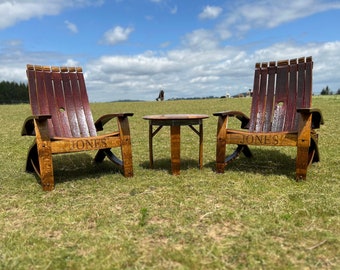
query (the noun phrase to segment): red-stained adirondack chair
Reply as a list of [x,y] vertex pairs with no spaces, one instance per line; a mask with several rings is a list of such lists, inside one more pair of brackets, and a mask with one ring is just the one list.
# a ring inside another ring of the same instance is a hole
[[[101,117],[94,123],[88,99],[82,68],[78,67],[56,67],[32,65],[27,65],[27,72],[29,93],[32,115],[26,119],[22,131],[22,135],[28,135],[35,136],[35,140],[29,149],[26,166],[26,171],[31,172],[36,172],[40,178],[43,190],[50,190],[54,189],[54,177],[52,157],[55,154],[78,152],[92,150],[98,151],[95,157],[95,162],[101,162],[106,156],[122,169],[124,176],[129,177],[133,177],[132,154],[130,132],[128,117],[133,115],[133,113],[126,113],[108,114]],[[117,118],[117,127],[109,133],[98,135],[96,131],[102,131],[105,124],[113,118]],[[117,148],[121,148],[121,160],[111,152],[111,148]]]
[[[216,152],[216,172],[223,173],[226,165],[231,161],[238,157],[242,151],[246,157],[253,157],[248,145],[275,146],[290,146],[297,147],[296,168],[296,179],[306,179],[307,169],[310,163],[319,161],[318,144],[318,135],[315,130],[323,123],[323,119],[320,110],[311,108],[312,94],[312,70],[313,66],[312,57],[303,58],[274,62],[256,63],[255,70],[251,109],[249,118],[241,112],[237,111],[229,111],[214,113],[218,118]],[[241,121],[241,129],[239,130],[228,128],[228,123],[229,117],[235,117]],[[226,146],[232,144],[237,145],[236,149],[226,157]]]

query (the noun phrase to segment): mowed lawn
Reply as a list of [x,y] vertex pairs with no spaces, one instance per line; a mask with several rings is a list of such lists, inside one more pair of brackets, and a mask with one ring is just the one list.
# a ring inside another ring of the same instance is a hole
[[[116,102],[91,104],[94,119],[103,114],[115,112],[135,112],[130,119],[133,152],[134,178],[125,179],[108,160],[99,165],[91,163],[95,152],[56,156],[54,161],[56,188],[51,192],[44,192],[35,176],[24,171],[27,151],[34,138],[20,136],[23,122],[30,113],[29,105],[0,105],[0,112],[0,172],[0,269],[340,269],[340,219],[339,215],[340,203],[340,126],[340,96],[314,96],[312,105],[322,110],[325,123],[318,131],[321,162],[312,165],[309,169],[306,181],[298,182],[294,180],[296,147],[252,147],[254,158],[248,159],[242,156],[227,167],[225,174],[215,174],[214,167],[217,119],[211,113],[226,110],[240,110],[249,115],[251,98],[186,100],[155,102]],[[198,136],[187,127],[181,128],[181,174],[175,177],[170,174],[170,147],[169,128],[163,128],[154,139],[155,169],[148,168],[148,122],[142,119],[143,115],[167,113],[202,113],[211,116],[204,121],[204,169],[198,170]]]

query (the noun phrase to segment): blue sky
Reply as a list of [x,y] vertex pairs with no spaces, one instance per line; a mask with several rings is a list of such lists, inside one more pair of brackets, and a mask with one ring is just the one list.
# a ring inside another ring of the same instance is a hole
[[234,95],[252,88],[254,66],[256,62],[297,58],[303,56],[314,56],[313,90],[317,94],[328,85],[334,93],[340,88],[340,0],[290,0],[284,1],[262,0],[85,0],[56,0],[52,1],[40,0],[0,0],[0,80],[26,82],[26,64],[82,66],[86,76],[86,84],[91,102],[101,102],[128,99],[155,100],[160,89],[164,89],[166,98],[220,96],[230,93]]

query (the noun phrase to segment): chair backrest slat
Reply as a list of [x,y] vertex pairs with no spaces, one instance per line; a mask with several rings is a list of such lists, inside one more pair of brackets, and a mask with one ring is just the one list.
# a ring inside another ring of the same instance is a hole
[[[276,69],[275,62],[270,62],[268,69],[268,90],[266,95],[265,112],[265,119],[264,126],[261,128],[257,128],[260,130],[267,131],[271,129],[271,120],[275,97],[274,93],[275,85],[275,79]],[[267,92],[264,89],[263,92]]]
[[70,73],[71,80],[72,84],[72,88],[74,91],[74,97],[78,120],[81,134],[86,134],[86,136],[95,136],[96,130],[93,124],[93,119],[88,100],[88,97],[86,89],[84,77],[82,72],[78,72],[74,73]]
[[251,112],[250,117],[249,130],[255,132],[267,132],[296,131],[298,120],[296,110],[298,108],[306,108],[311,106],[312,88],[312,65],[313,67],[312,57],[294,59],[276,62],[272,62],[256,63],[255,70]]
[[289,98],[287,101],[287,111],[288,115],[285,120],[285,126],[287,130],[292,130],[296,129],[297,125],[296,108],[298,107],[296,102],[297,92],[297,88],[296,88],[298,80],[297,75],[297,63],[296,59],[292,59],[290,62],[290,68],[289,85],[288,94]]
[[253,89],[252,100],[252,104],[250,114],[251,120],[249,126],[249,130],[253,131],[255,130],[255,126],[257,122],[256,119],[258,112],[258,111],[257,107],[259,102],[260,96],[259,98],[260,82],[260,71],[259,66],[257,66],[255,67],[254,78]]
[[90,108],[83,75],[81,68],[67,67],[52,67],[27,65],[27,73],[29,85],[29,89],[30,101],[33,115],[45,114],[49,114],[53,117],[49,121],[49,129],[51,137],[83,137],[96,136],[96,130],[93,121],[92,114]]
[[[63,134],[62,138],[63,137],[72,137],[72,134],[70,124],[66,113],[64,113],[66,106],[64,93],[63,88],[63,83],[62,81],[60,72],[58,67],[52,67],[53,72],[51,72],[52,79],[54,87],[54,98],[56,102],[56,106],[51,108],[60,108],[56,110],[53,110],[55,114],[52,118],[53,121],[56,121],[56,124],[54,124],[55,132],[57,134]],[[59,124],[62,123],[64,124]]]
[[68,73],[68,69],[64,70],[62,67],[61,72],[61,78],[63,83],[63,87],[65,100],[65,107],[64,109],[67,116],[69,120],[70,128],[71,126],[72,137],[81,137],[80,135],[80,131],[79,124],[77,116],[77,109],[75,105],[74,99],[74,95],[73,90],[71,86],[71,81]]
[[[38,92],[40,92],[39,97],[41,96],[46,98],[39,98],[39,102],[44,103],[46,99],[47,100],[47,104],[48,106],[43,113],[46,114],[44,113],[50,114],[51,110],[48,108],[54,108],[58,106],[56,101],[55,98],[52,98],[45,97],[48,93],[50,93],[55,97],[54,85],[53,83],[52,74],[48,68],[47,70],[43,71],[38,71],[38,73],[44,78],[41,80],[44,84],[46,92],[45,90],[44,92],[44,87],[40,86]],[[57,114],[57,110],[56,112],[52,111],[52,113],[51,113],[53,117],[49,120],[49,131],[54,133],[60,134],[62,132],[61,128],[62,128],[59,124],[59,117]]]

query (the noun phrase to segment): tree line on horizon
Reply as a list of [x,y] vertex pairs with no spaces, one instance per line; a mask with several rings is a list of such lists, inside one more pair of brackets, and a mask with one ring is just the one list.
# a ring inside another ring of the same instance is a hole
[[[325,88],[324,87],[320,93],[320,95],[333,95],[333,91],[331,91],[331,90],[327,85]],[[336,93],[336,95],[340,95],[340,88],[339,88]]]
[[29,101],[28,87],[27,84],[23,83],[12,82],[6,81],[1,81],[0,84],[0,104],[13,104],[28,103]]
[[[12,104],[29,103],[28,85],[25,83],[21,83],[5,81],[1,81],[0,84],[0,104]],[[320,91],[320,95],[333,95],[333,91],[327,86]],[[340,87],[335,94],[340,96]],[[211,98],[213,98],[212,95]]]

